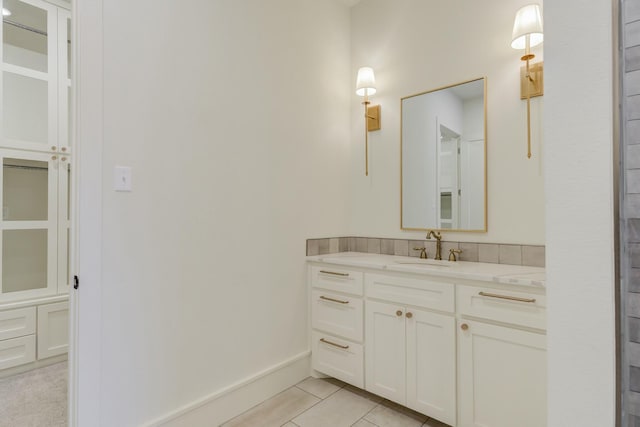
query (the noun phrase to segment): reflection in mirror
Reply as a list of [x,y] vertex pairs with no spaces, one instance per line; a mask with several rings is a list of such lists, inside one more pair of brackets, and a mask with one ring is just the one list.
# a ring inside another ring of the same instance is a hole
[[402,113],[402,183],[401,228],[418,230],[437,229],[475,231],[486,231],[486,83],[484,78],[403,98],[401,103]]

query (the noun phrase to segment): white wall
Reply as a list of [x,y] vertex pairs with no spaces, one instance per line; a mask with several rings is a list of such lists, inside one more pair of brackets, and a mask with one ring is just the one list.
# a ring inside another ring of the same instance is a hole
[[[349,147],[349,112],[352,86],[349,61],[349,11],[341,2],[296,0],[139,1],[109,0],[104,2],[104,147],[103,151],[101,332],[101,425],[131,426],[143,423],[308,350],[304,254],[306,238],[347,234]],[[133,168],[133,193],[116,193],[111,189],[114,165],[127,165]]]
[[[587,9],[581,0],[565,0],[560,2],[548,2],[545,11],[545,106],[544,125],[547,150],[545,158],[547,245],[548,341],[549,427],[583,426],[588,427],[610,427],[615,425],[615,375],[614,222],[613,117],[613,81],[612,2],[608,0],[591,0]],[[590,66],[583,66],[586,57]]]
[[[382,104],[382,130],[370,133],[370,177],[364,175],[364,142],[361,100],[355,95],[352,81],[352,108],[351,135],[352,139],[350,229],[352,235],[424,239],[424,232],[405,232],[400,230],[400,97],[484,76],[488,77],[488,233],[444,233],[445,239],[450,240],[530,244],[544,244],[544,201],[540,125],[542,98],[532,99],[533,159],[526,158],[526,104],[520,100],[519,73],[521,52],[510,48],[512,26],[516,10],[530,1],[526,0],[490,0],[481,2],[420,0],[365,0],[352,9],[352,50],[351,77],[354,82],[358,66],[369,65],[375,69],[378,91],[372,98],[372,104]],[[542,49],[534,48],[538,60],[542,59]]]

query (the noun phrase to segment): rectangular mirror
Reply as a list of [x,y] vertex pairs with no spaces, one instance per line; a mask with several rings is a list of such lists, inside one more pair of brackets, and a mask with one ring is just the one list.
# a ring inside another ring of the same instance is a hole
[[420,230],[432,229],[483,232],[487,230],[486,149],[486,79],[482,78],[402,98],[401,103],[401,229]]

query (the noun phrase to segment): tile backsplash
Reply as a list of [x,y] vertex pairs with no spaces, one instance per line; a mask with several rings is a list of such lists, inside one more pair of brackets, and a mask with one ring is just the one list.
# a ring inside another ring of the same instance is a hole
[[[414,240],[356,237],[339,237],[335,238],[307,239],[306,256],[320,255],[343,252],[358,252],[418,257],[420,253],[420,248],[426,248],[429,259],[433,258],[436,251],[436,242],[427,240]],[[532,245],[498,244],[443,241],[442,240],[442,259],[448,259],[450,249],[463,250],[458,259],[462,261],[479,262],[545,267],[545,246]]]

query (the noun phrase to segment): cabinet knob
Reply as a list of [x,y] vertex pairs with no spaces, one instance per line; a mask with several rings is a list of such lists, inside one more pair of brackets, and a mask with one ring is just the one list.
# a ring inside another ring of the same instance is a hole
[[67,148],[66,147],[62,147],[61,150],[62,152],[66,152]]
[[55,155],[51,157],[51,160],[57,160],[57,155],[56,157]]
[[396,314],[398,317],[402,316],[403,312],[401,310],[397,310],[396,313]]
[[52,151],[56,151],[57,150],[57,146],[52,146],[51,149]]
[[468,330],[469,328],[468,324],[464,323],[461,325],[461,329],[464,331]]
[[64,162],[68,159],[65,157],[61,157],[61,161]]
[[411,312],[407,312],[406,315],[406,317],[410,319],[411,317],[412,319],[413,314]]

